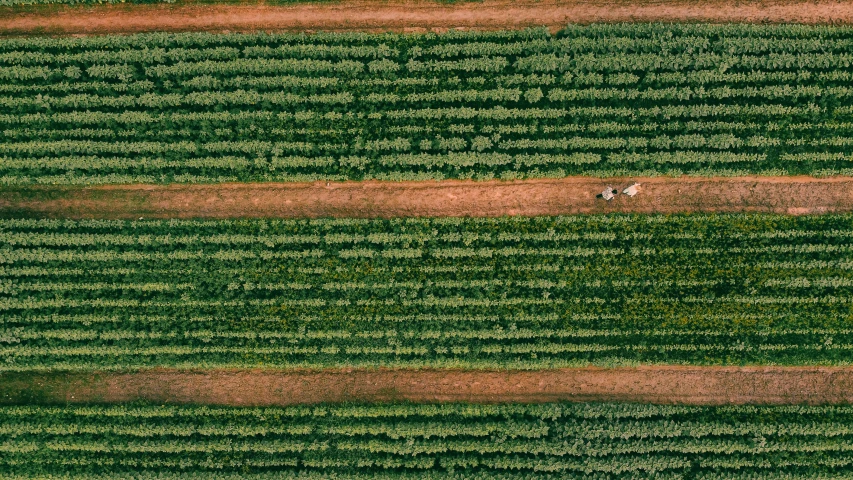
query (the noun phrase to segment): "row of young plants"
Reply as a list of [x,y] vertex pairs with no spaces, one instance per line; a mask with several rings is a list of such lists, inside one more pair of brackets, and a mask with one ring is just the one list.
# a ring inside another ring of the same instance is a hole
[[0,370],[113,369],[156,366],[191,367],[238,367],[452,366],[474,368],[536,368],[585,365],[668,364],[849,364],[853,333],[850,327],[853,286],[852,216],[789,217],[756,215],[592,216],[481,219],[138,221],[0,220]]
[[554,35],[543,29],[508,32],[450,32],[442,35],[358,34],[150,34],[121,37],[8,39],[0,42],[0,131],[0,184],[259,181],[272,180],[562,177],[568,175],[805,173],[822,175],[846,173],[851,169],[851,94],[853,29],[824,27],[635,24],[572,26]]
[[[396,58],[403,51],[417,46],[411,53],[412,58],[482,57],[536,53],[654,53],[662,50],[678,53],[711,52],[733,54],[848,52],[852,35],[850,28],[822,25],[788,25],[660,23],[602,23],[585,25],[568,25],[553,36],[544,28],[484,31],[470,30],[450,30],[444,33],[422,33],[414,34],[346,32],[288,33],[261,32],[242,34],[194,33],[154,33],[139,35],[72,37],[16,37],[7,39],[0,46],[1,62],[22,65],[51,64],[57,55],[83,53],[87,61],[102,60],[106,63],[146,62],[151,63],[236,59],[245,48],[255,58],[348,58],[365,59]],[[120,51],[123,58],[108,57],[92,51]],[[23,53],[36,49],[34,56]],[[62,57],[62,61],[79,59]]]
[[853,472],[850,452],[853,447],[853,408],[842,406],[755,407],[751,406],[703,407],[610,404],[479,405],[463,404],[391,404],[387,405],[311,406],[279,408],[187,407],[138,405],[126,406],[52,407],[36,406],[0,407],[0,470],[6,478],[106,478],[130,476],[141,479],[166,478],[649,478],[743,479],[784,478],[844,478]]

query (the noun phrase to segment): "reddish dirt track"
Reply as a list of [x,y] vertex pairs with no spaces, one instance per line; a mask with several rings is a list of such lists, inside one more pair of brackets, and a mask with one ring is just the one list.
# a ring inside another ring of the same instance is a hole
[[425,402],[502,402],[607,401],[710,405],[739,404],[853,404],[853,368],[807,367],[647,367],[632,368],[588,368],[536,371],[379,370],[301,371],[286,372],[267,370],[201,371],[153,370],[128,373],[0,373],[0,403],[106,403],[144,400],[157,403],[262,406],[325,403],[410,401]]
[[[524,216],[599,213],[761,212],[787,214],[815,214],[853,211],[853,178],[845,177],[822,179],[803,177],[674,178],[607,179],[573,177],[564,179],[515,181],[374,182],[190,185],[143,185],[80,187],[33,187],[0,189],[0,217],[91,218],[227,218],[250,217],[292,218],[342,217],[379,218],[421,216],[489,216],[520,215]],[[641,192],[633,198],[620,194],[609,203],[595,196],[607,185],[621,188],[639,180]]]
[[836,24],[853,24],[853,2],[836,0],[790,1],[705,1],[687,0],[665,1],[575,0],[487,0],[480,2],[444,4],[425,1],[356,1],[282,6],[258,5],[108,5],[77,7],[0,8],[0,35],[133,33],[151,31],[246,31],[267,30],[290,31],[323,30],[354,30],[439,31],[449,28],[495,29],[546,26],[557,29],[569,23],[662,21]]

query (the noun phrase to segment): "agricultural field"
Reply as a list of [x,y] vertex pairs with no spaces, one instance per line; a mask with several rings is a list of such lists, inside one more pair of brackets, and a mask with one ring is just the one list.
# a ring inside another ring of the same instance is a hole
[[849,478],[852,472],[853,408],[848,406],[702,407],[613,404],[472,405],[455,404],[433,405],[393,404],[274,408],[184,407],[168,406],[0,407],[0,471],[6,479],[47,478],[43,475],[63,471],[51,479],[98,479],[131,476],[138,479],[349,478],[407,479],[411,478],[536,479],[612,478],[775,479]]
[[853,170],[853,28],[787,25],[599,24],[568,27],[553,35],[546,29],[485,32],[450,31],[444,34],[347,33],[299,34],[153,34],[72,38],[29,37],[0,41],[0,185],[340,180],[491,179],[591,176],[850,174]]
[[[814,2],[672,4],[559,0],[497,2],[305,2],[294,0],[205,6],[192,0],[130,0],[180,5],[93,6],[91,0],[0,0],[0,477],[11,479],[577,479],[851,479],[853,470],[853,26],[853,5]],[[737,21],[783,22],[792,16],[830,25],[723,23]],[[594,195],[637,184],[611,201]]]
[[853,215],[798,216],[740,215],[599,215],[550,217],[194,221],[0,220],[0,339],[0,370],[264,367],[450,367],[506,369],[651,364],[729,365],[849,365],[853,346],[851,315]]

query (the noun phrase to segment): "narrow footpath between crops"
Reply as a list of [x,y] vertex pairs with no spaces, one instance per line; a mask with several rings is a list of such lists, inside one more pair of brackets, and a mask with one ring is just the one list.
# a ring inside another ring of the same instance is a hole
[[253,31],[262,30],[295,31],[318,30],[405,31],[412,32],[453,28],[500,29],[546,26],[556,30],[570,23],[660,21],[837,24],[853,24],[853,2],[838,0],[722,1],[668,0],[656,1],[570,0],[486,0],[479,2],[440,3],[429,1],[391,1],[364,0],[327,3],[308,3],[286,6],[275,6],[262,4],[212,5],[175,4],[129,5],[6,7],[0,8],[0,35],[133,33],[151,31]]
[[702,367],[646,366],[633,368],[588,368],[530,371],[378,370],[277,371],[273,370],[232,370],[186,371],[161,369],[126,373],[0,373],[0,404],[102,403],[144,401],[158,403],[257,406],[352,402],[468,402],[501,403],[505,402],[606,401],[709,405],[740,404],[853,404],[853,367]]
[[[571,177],[562,179],[513,181],[345,182],[226,184],[120,185],[87,187],[37,186],[0,188],[0,217],[137,219],[142,218],[309,218],[332,217],[378,218],[426,216],[486,216],[520,215],[525,216],[600,213],[760,212],[786,214],[813,214],[853,212],[853,177],[817,179],[809,177],[663,178],[624,178],[600,179],[585,177]],[[620,193],[611,202],[596,197],[608,184],[621,190],[637,181],[641,192],[632,198]]]

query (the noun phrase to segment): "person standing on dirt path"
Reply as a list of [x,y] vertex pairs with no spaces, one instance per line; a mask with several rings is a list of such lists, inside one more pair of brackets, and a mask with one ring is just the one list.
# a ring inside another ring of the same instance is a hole
[[611,200],[618,194],[618,190],[614,189],[610,186],[607,186],[602,192],[601,194],[597,195],[597,198],[602,198],[607,201]]
[[639,182],[635,182],[635,183],[628,187],[623,190],[624,191],[622,192],[630,197],[632,197],[638,194],[640,190],[637,188],[641,185]]

